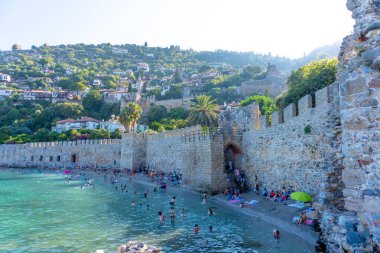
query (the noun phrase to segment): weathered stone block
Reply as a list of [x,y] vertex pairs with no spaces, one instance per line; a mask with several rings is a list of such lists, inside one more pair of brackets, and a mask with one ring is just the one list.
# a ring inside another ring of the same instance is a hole
[[378,189],[365,189],[363,192],[364,195],[375,196],[380,196],[380,190]]
[[315,95],[316,103],[316,107],[322,106],[323,105],[328,104],[328,87],[324,87],[326,88],[321,89],[317,91],[316,91]]
[[344,169],[342,172],[342,180],[348,189],[349,188],[360,188],[362,184],[363,184],[365,180],[363,171],[356,169]]
[[350,211],[358,212],[362,210],[362,202],[364,202],[360,199],[355,199],[347,197],[346,199],[345,197],[345,208]]
[[260,117],[259,124],[260,129],[265,129],[269,127],[269,122],[268,115],[264,115]]
[[291,103],[291,104],[287,106],[284,110],[284,121],[285,123],[291,121],[289,120],[293,120],[291,119],[296,116],[296,108],[295,104]]
[[343,191],[344,196],[348,197],[357,198],[362,198],[363,196],[363,191],[358,189],[349,188],[345,188]]
[[376,89],[380,89],[380,78],[376,78],[372,79],[369,83],[369,88]]
[[273,113],[271,119],[271,126],[276,126],[282,123],[283,123],[283,113],[279,111],[277,111]]
[[298,101],[298,115],[304,115],[309,114],[310,110],[312,106],[312,99],[311,95],[307,95],[303,97]]
[[364,196],[363,207],[363,211],[373,213],[379,213],[380,211],[380,198],[375,196],[370,196],[366,195]]
[[350,96],[351,95],[364,92],[368,90],[367,83],[366,85],[366,81],[363,77],[359,77],[353,80],[348,80],[341,84],[340,87],[340,92],[342,97]]
[[363,245],[365,244],[367,239],[367,235],[366,234],[362,234],[358,232],[350,231],[349,231],[346,236],[348,244],[355,246]]

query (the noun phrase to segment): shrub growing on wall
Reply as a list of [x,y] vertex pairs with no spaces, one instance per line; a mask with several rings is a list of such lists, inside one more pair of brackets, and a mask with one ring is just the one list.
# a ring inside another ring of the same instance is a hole
[[304,127],[304,133],[307,134],[311,134],[311,131],[312,129],[310,125],[308,125]]

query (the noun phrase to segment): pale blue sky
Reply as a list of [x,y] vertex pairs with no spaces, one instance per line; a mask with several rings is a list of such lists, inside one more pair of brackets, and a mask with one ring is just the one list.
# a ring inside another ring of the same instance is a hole
[[52,45],[82,43],[143,44],[146,40],[150,46],[162,46],[179,45],[183,48],[192,48],[196,50],[208,50],[221,49],[239,51],[252,51],[266,53],[271,51],[273,55],[279,55],[293,57],[299,57],[317,47],[339,41],[351,32],[354,22],[345,6],[346,0],[0,0],[0,50],[10,50],[12,44],[17,43],[26,49],[34,45],[40,46],[44,43]]

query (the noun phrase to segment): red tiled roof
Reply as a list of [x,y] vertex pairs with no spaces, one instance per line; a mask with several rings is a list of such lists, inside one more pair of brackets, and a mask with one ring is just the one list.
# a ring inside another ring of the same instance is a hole
[[66,120],[57,121],[56,124],[75,123],[84,122],[94,122],[98,123],[101,122],[93,118],[89,117],[83,117],[81,118],[76,120],[71,118],[65,119]]
[[70,123],[75,122],[75,120],[70,118],[67,119],[55,122],[57,123],[55,124],[59,124]]
[[89,117],[83,117],[80,119],[75,120],[75,122],[96,122],[98,123],[101,122],[93,118]]

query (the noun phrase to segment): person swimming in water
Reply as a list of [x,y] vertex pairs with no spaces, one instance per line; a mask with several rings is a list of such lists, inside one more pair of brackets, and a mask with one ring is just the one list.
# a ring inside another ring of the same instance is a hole
[[209,208],[208,211],[208,215],[213,215],[213,212],[211,208]]
[[173,222],[175,218],[175,212],[174,207],[171,207],[171,212],[170,217]]
[[181,217],[186,217],[185,210],[184,208],[181,208]]
[[170,201],[170,205],[175,205],[176,198],[174,195]]

